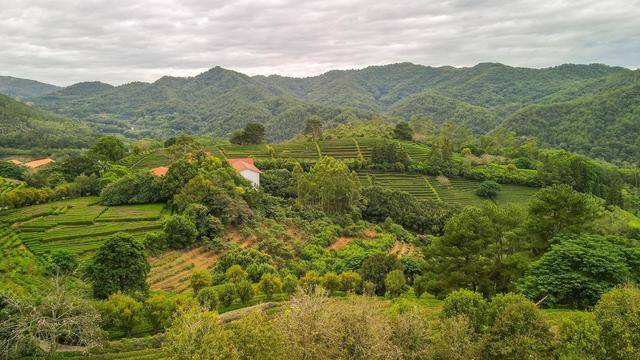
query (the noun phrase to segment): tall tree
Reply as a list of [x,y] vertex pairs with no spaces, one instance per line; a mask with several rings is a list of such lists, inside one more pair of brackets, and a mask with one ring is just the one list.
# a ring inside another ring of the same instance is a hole
[[148,289],[146,278],[150,268],[143,244],[135,239],[129,234],[121,233],[110,236],[99,249],[87,269],[87,273],[93,284],[93,292],[94,296],[101,299],[106,298],[111,294],[120,291],[124,293],[133,294],[136,292],[141,292],[146,293]]
[[322,137],[322,122],[319,116],[312,116],[305,121],[305,127],[303,133],[307,135],[311,135],[313,140],[316,141],[320,140]]
[[412,141],[413,139],[413,130],[410,125],[406,122],[400,122],[395,126],[394,131],[394,137],[400,140]]
[[113,136],[105,136],[98,140],[91,148],[91,153],[98,158],[103,159],[109,161],[117,161],[123,158],[126,152],[126,147],[123,142],[119,139]]

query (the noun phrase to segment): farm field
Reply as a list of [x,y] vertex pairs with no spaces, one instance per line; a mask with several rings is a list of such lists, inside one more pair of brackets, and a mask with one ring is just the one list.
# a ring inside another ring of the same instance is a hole
[[108,207],[98,204],[98,197],[84,197],[64,201],[60,201],[0,212],[0,223],[12,232],[20,243],[24,245],[33,253],[37,255],[50,251],[60,249],[67,249],[84,260],[98,249],[107,237],[118,232],[126,232],[140,238],[148,231],[161,228],[161,215],[164,208],[164,204],[129,205]]
[[[474,193],[481,181],[462,179],[447,179],[448,184],[441,184],[436,177],[417,174],[372,172],[362,171],[357,174],[363,185],[370,185],[375,184],[397,190],[404,191],[409,193],[418,199],[427,200],[442,201],[446,203],[465,205],[479,205],[489,200],[481,198]],[[502,185],[502,190],[495,200],[498,204],[519,203],[527,203],[537,189],[523,186],[513,185]]]
[[[220,144],[204,148],[214,156],[226,159],[227,158],[250,157],[257,160],[278,159],[294,159],[304,161],[316,161],[322,156],[329,156],[340,159],[370,159],[372,147],[380,139],[366,138],[351,138],[347,139],[336,139],[313,142],[302,142],[278,144],[239,145],[231,144]],[[143,169],[169,165],[171,161],[168,153],[164,148],[137,155],[131,155],[121,160],[119,164],[134,169]],[[405,142],[401,142],[411,158],[416,161],[422,161],[426,159],[430,151],[428,147],[421,145]]]
[[198,248],[186,251],[171,251],[165,252],[160,255],[150,258],[151,270],[147,278],[151,290],[182,292],[188,289],[190,276],[193,270],[197,268],[211,269],[219,256],[203,247]]

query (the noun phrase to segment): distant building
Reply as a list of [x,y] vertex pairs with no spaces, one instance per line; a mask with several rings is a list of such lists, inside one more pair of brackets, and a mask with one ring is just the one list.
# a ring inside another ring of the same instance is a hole
[[169,169],[170,168],[163,166],[159,166],[161,167],[157,167],[150,170],[153,175],[159,177],[165,176]]
[[35,169],[48,164],[56,162],[53,159],[49,158],[45,158],[44,159],[34,160],[34,161],[18,164],[32,169]]
[[232,159],[227,159],[227,163],[233,168],[244,178],[251,182],[254,188],[258,188],[260,184],[260,175],[261,171],[254,165],[254,160],[251,158],[236,158]]
[[9,162],[16,165],[22,165],[23,163],[22,161],[15,159],[11,159],[7,161]]

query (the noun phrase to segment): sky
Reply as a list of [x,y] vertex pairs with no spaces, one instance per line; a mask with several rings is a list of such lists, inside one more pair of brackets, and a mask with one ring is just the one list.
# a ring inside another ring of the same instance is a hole
[[193,76],[217,65],[250,75],[273,74],[301,77],[317,75],[330,70],[358,68],[406,61],[431,66],[472,66],[480,62],[498,62],[513,66],[545,67],[568,63],[602,63],[635,69],[640,67],[640,0],[421,0],[267,0],[263,1],[207,0],[0,0],[0,74],[32,79],[59,85],[98,80],[116,85],[133,81],[154,81],[164,75]]

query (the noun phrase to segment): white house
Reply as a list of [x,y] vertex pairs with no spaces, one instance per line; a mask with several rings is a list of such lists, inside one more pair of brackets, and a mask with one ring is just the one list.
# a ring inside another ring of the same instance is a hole
[[232,159],[227,159],[227,163],[233,168],[244,178],[251,182],[254,188],[258,189],[260,182],[260,175],[261,171],[255,166],[252,158],[234,158]]

